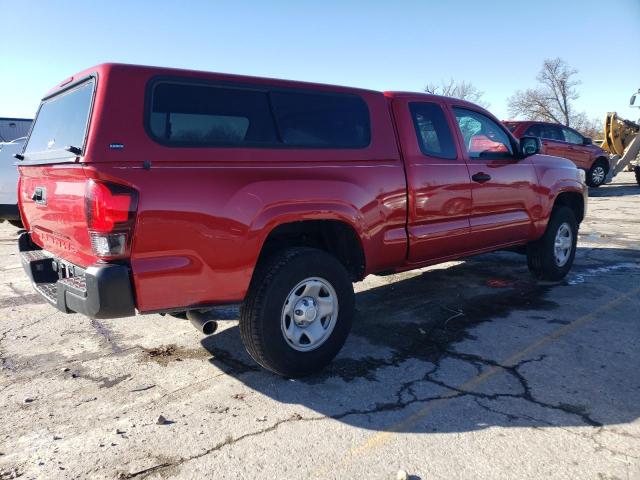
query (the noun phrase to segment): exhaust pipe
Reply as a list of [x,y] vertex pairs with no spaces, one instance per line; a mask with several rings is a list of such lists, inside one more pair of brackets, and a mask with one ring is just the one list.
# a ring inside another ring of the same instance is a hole
[[205,335],[210,335],[214,333],[217,329],[217,323],[211,316],[209,311],[190,310],[186,312],[187,318],[192,324],[195,328]]

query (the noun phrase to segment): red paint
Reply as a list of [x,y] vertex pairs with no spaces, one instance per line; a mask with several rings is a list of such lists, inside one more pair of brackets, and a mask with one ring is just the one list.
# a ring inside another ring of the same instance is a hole
[[[77,163],[21,167],[20,207],[34,241],[57,256],[85,267],[98,261],[91,249],[85,210],[85,193],[87,180],[120,184],[139,192],[130,258],[137,308],[143,312],[201,304],[238,302],[243,299],[265,240],[274,228],[285,223],[323,219],[339,220],[352,227],[359,237],[366,259],[366,273],[404,270],[535,240],[543,233],[556,195],[566,190],[586,195],[575,168],[566,160],[537,156],[521,159],[468,159],[452,108],[456,105],[492,116],[487,111],[467,102],[422,94],[391,92],[384,93],[332,86],[181,70],[106,64],[75,74],[74,78],[97,74],[96,92],[85,153]],[[352,93],[361,96],[369,107],[372,135],[369,147],[362,149],[169,148],[154,142],[142,128],[146,83],[157,74]],[[408,102],[435,102],[442,106],[455,139],[457,154],[453,160],[425,156],[419,148]],[[47,188],[47,206],[38,205],[30,198],[35,187]],[[471,181],[473,174],[485,172],[492,180],[482,184]],[[114,143],[125,145],[121,150],[108,147]]]
[[[593,144],[588,145],[573,143],[556,138],[552,139],[542,137],[543,154],[566,158],[570,160],[583,170],[588,171],[597,159],[608,159],[608,153],[598,146]],[[530,127],[540,125],[548,125],[562,129],[567,129],[563,125],[545,122],[525,121],[506,121],[504,122],[511,130],[513,135],[518,139],[525,134]]]

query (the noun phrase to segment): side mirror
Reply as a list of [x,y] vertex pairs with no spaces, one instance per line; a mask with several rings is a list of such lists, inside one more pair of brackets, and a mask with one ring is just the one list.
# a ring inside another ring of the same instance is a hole
[[583,137],[583,145],[591,145],[593,142],[592,138],[588,137]]
[[540,138],[531,136],[524,136],[520,138],[520,150],[522,158],[523,158],[540,153],[542,150],[542,146]]

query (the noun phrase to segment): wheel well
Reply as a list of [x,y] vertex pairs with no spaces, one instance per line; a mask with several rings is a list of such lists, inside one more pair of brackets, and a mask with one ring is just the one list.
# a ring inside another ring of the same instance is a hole
[[594,165],[600,163],[604,164],[605,168],[605,169],[608,173],[610,167],[608,159],[605,157],[599,157],[594,161]]
[[321,249],[335,256],[346,268],[355,282],[364,278],[365,266],[365,257],[361,242],[355,230],[347,223],[336,220],[308,220],[279,225],[270,232],[261,250],[259,260],[278,250],[289,247],[304,246]]
[[581,194],[574,192],[563,192],[556,197],[554,204],[554,209],[559,206],[567,206],[574,212],[577,222],[580,224],[584,217],[584,200]]

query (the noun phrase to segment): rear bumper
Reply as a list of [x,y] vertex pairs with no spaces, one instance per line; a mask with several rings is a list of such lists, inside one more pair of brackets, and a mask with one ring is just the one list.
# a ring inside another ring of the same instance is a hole
[[20,220],[20,216],[19,209],[17,204],[0,204],[0,220]]
[[127,265],[111,264],[95,264],[85,269],[75,266],[55,257],[33,244],[28,233],[24,232],[19,238],[19,247],[23,268],[31,280],[35,289],[42,297],[59,310],[68,313],[79,313],[94,318],[116,318],[135,315],[135,307],[129,269]]

